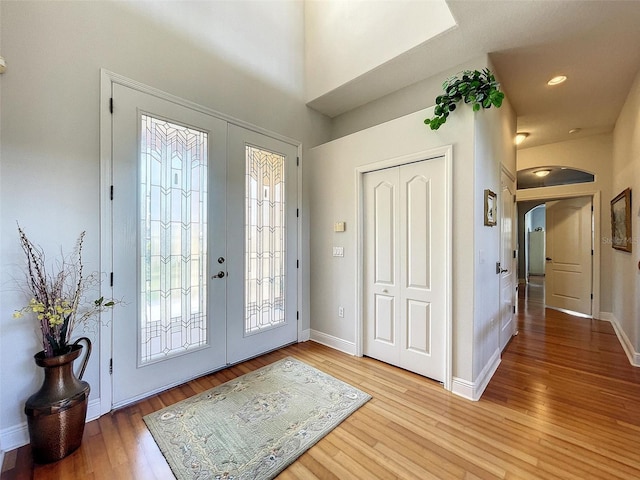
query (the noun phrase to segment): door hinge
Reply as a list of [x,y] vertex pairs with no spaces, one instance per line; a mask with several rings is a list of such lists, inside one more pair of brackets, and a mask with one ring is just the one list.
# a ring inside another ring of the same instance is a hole
[[296,157],[296,165],[299,166],[300,158],[298,157]]
[[113,272],[110,272],[110,287],[113,287],[113,280],[114,276]]
[[512,307],[513,314],[517,313],[516,312],[516,309],[514,304]]
[[110,359],[109,368],[109,374],[112,374],[113,372],[113,359]]
[[513,257],[514,259],[517,258],[517,250],[513,250]]
[[592,248],[591,253],[592,257],[594,255],[594,251]]
[[590,297],[593,301],[593,293],[591,293]]
[[297,311],[296,314],[296,319],[299,320],[299,311]]
[[300,208],[296,209],[296,217],[299,217],[299,209]]
[[297,260],[296,263],[296,268],[299,268],[299,260]]
[[111,97],[109,101],[109,110],[112,115],[114,110],[113,107],[113,98]]
[[110,187],[110,200],[113,200],[114,196],[114,187],[112,184]]

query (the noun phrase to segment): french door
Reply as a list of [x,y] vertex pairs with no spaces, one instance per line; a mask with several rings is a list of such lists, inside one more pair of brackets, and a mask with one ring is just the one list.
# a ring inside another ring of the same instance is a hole
[[112,403],[115,408],[219,368],[294,342],[297,338],[296,306],[297,204],[296,146],[233,125],[220,118],[156,96],[114,83],[112,89],[114,109],[112,119],[113,182],[112,227],[114,297],[124,301],[113,317]]

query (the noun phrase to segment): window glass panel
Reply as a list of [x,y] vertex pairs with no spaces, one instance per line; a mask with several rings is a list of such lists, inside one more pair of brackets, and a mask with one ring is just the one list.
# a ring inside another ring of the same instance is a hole
[[207,133],[142,114],[141,121],[140,245],[140,306],[140,364],[149,363],[205,345],[207,341],[206,275],[207,255]]
[[246,221],[245,236],[246,240],[245,257],[245,333],[252,333],[284,323],[285,319],[285,192],[285,157],[279,154],[267,151],[251,146],[246,146]]

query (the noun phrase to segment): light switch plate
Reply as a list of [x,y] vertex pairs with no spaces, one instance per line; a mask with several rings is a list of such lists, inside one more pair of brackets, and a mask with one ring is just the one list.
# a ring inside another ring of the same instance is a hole
[[343,257],[344,255],[344,247],[335,247],[334,245],[333,250],[333,256],[336,257]]
[[345,222],[336,222],[334,225],[334,232],[344,232],[346,228],[346,226]]

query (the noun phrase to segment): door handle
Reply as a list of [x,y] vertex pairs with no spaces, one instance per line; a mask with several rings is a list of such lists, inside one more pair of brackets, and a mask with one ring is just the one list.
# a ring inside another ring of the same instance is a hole
[[546,261],[552,261],[552,258],[548,257],[546,257]]
[[212,279],[215,278],[221,278],[225,277],[225,272],[223,271],[219,271],[219,272],[211,277]]
[[509,271],[506,269],[502,269],[501,268],[500,273],[505,273]]

